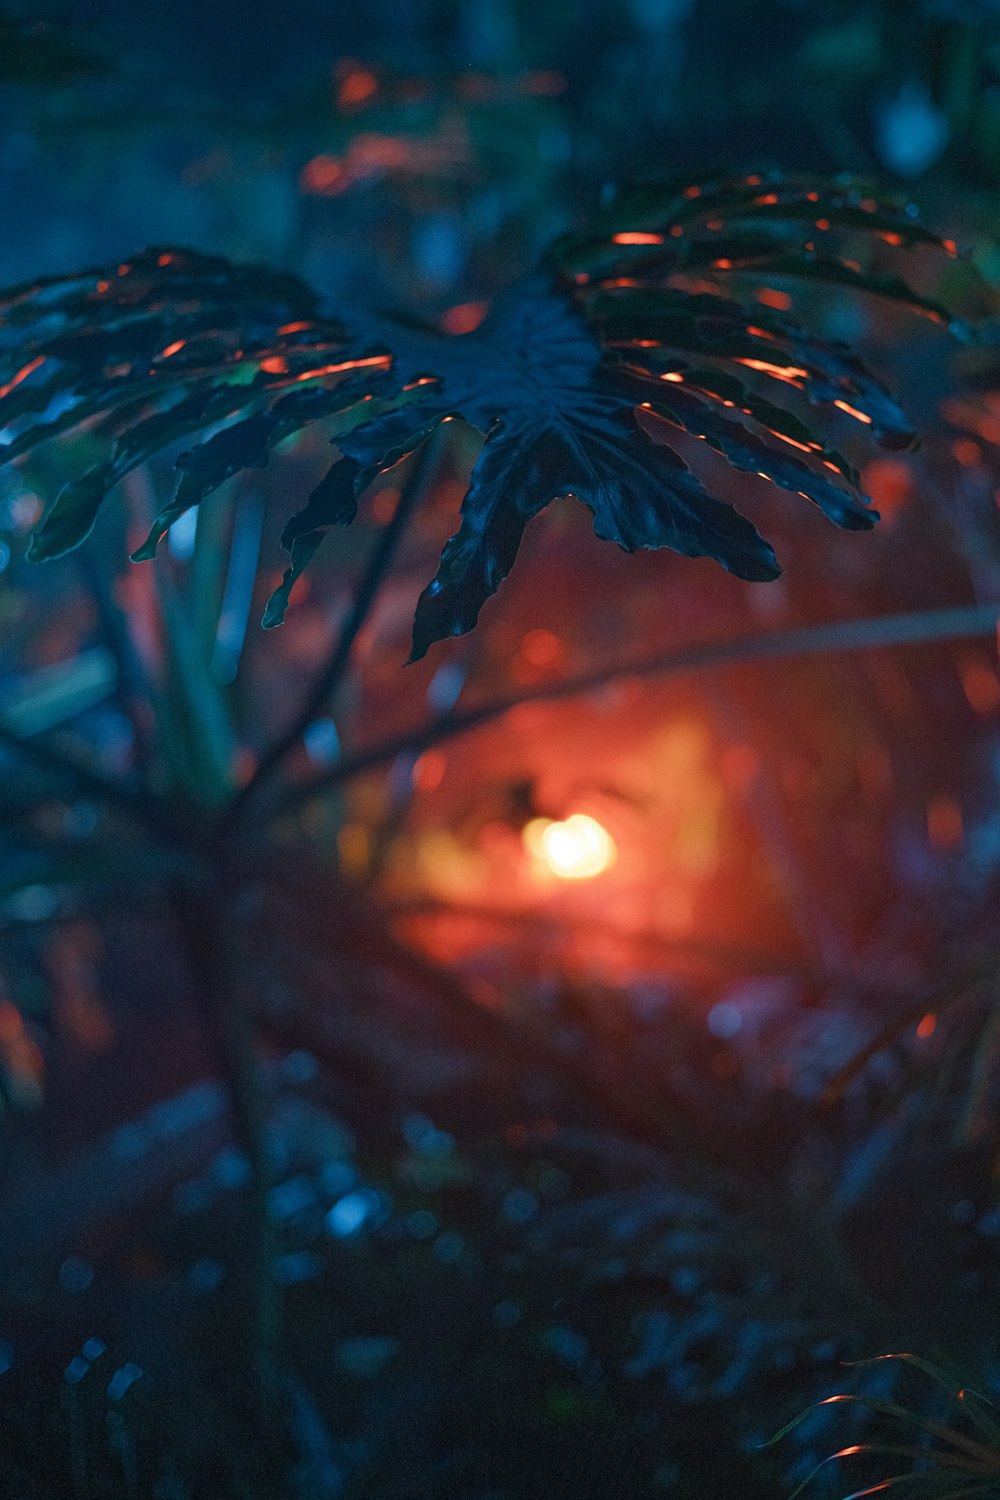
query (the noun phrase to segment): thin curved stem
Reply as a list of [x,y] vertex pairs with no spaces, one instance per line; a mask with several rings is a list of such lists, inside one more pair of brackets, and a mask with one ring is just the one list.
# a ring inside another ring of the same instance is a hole
[[132,730],[139,781],[145,787],[148,783],[153,756],[144,710],[149,704],[148,686],[129,626],[128,614],[115,601],[113,587],[105,569],[102,554],[93,545],[87,544],[76,554],[80,573],[94,603],[98,619],[117,670],[116,696]]
[[[769,951],[717,940],[686,936],[667,937],[651,928],[629,933],[629,939],[638,950],[672,958],[680,956],[697,960],[746,975],[785,976],[813,984],[845,991],[855,996],[903,998],[908,991],[884,974],[799,960],[776,951]],[[589,916],[585,922],[568,919],[565,912],[504,907],[469,901],[439,899],[430,895],[384,902],[382,908],[391,918],[454,915],[498,926],[507,932],[520,930],[545,934],[570,932],[581,936],[620,937],[622,932],[609,921]]]
[[246,1158],[249,1171],[242,1238],[238,1246],[234,1269],[242,1284],[244,1298],[243,1353],[250,1391],[266,1432],[275,1418],[282,1325],[282,1295],[274,1276],[277,1237],[267,1208],[270,1179],[266,1108],[253,1021],[239,977],[225,899],[216,881],[198,886],[177,883],[171,901],[187,953],[196,1000],[228,1094],[235,1139]]
[[338,689],[349,666],[351,655],[413,515],[423,501],[435,475],[440,450],[438,434],[434,434],[421,445],[392,517],[380,534],[359,585],[349,614],[325,668],[317,677],[291,724],[264,753],[252,777],[235,795],[223,818],[223,823],[230,825],[239,819],[248,803],[256,798],[290,753],[298,747],[306,729]]
[[65,751],[53,747],[45,740],[21,736],[10,730],[0,719],[0,744],[24,761],[28,762],[41,772],[73,783],[85,792],[126,811],[144,823],[149,823],[148,809],[144,807],[139,797],[124,786],[111,780]]
[[807,655],[937,642],[995,633],[1000,614],[999,602],[815,625],[687,647],[600,668],[517,693],[491,699],[463,713],[450,714],[359,751],[320,774],[289,789],[278,805],[279,811],[289,811],[309,802],[312,798],[408,751],[418,752],[483,726],[528,702],[551,702],[592,692],[622,678],[663,677],[759,661]]

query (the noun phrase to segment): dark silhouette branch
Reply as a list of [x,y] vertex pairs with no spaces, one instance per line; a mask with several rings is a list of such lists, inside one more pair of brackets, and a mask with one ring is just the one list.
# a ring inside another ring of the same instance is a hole
[[329,790],[405,752],[416,753],[489,724],[525,703],[542,703],[580,696],[623,678],[665,677],[761,661],[808,655],[939,642],[994,633],[1000,613],[1000,602],[814,625],[686,647],[604,667],[519,692],[489,700],[462,713],[452,713],[354,753],[322,773],[291,788],[278,803],[278,811],[291,811]]

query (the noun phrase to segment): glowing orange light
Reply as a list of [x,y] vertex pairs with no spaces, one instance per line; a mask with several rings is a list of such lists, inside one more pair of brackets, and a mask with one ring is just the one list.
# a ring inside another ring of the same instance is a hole
[[952,452],[957,462],[964,467],[973,468],[978,466],[982,460],[982,452],[978,444],[969,438],[957,438],[952,446]]
[[932,846],[941,851],[955,850],[963,841],[964,825],[961,807],[955,799],[945,794],[931,799],[927,807],[927,823],[928,837]]
[[356,108],[368,101],[377,93],[378,81],[373,73],[362,67],[355,67],[346,72],[339,83],[337,94],[338,103],[341,108]]
[[720,758],[720,765],[724,778],[735,790],[744,790],[753,783],[759,773],[760,767],[760,759],[756,751],[749,745],[735,744],[725,748]]
[[725,258],[719,258],[713,262],[713,266],[718,269],[728,270],[732,269],[733,263],[731,259]]
[[685,189],[682,196],[687,199],[694,199],[700,197],[702,193],[701,186],[693,185]]
[[24,1105],[37,1107],[42,1101],[43,1058],[39,1048],[29,1034],[17,1009],[10,1001],[2,1000],[0,1004],[0,1058],[8,1075],[7,1082],[18,1101]]
[[634,245],[661,244],[665,241],[662,234],[634,231],[636,232],[622,232],[612,235],[612,242],[617,244]]
[[8,1043],[20,1037],[24,1029],[23,1022],[19,1011],[10,1001],[0,1001],[0,1043]]
[[96,290],[98,294],[102,294],[108,291],[110,284],[108,280],[99,280],[96,284]]
[[916,1036],[922,1040],[929,1038],[934,1032],[936,1028],[936,1017],[934,1013],[928,1013],[920,1021],[916,1029]]
[[883,232],[881,236],[884,242],[893,246],[899,246],[904,242],[900,234],[892,232]]
[[676,225],[671,228],[670,233],[671,237],[681,237],[684,232],[682,225]]
[[755,205],[773,205],[778,203],[778,198],[777,194],[771,193],[770,194],[762,195],[754,199]]
[[[775,378],[794,384],[799,380],[807,378],[809,372],[804,369],[792,366],[781,366],[765,361],[747,358],[738,358],[734,362],[769,375]],[[839,406],[840,402],[834,403]]]
[[528,631],[521,642],[521,654],[527,662],[536,667],[545,667],[554,665],[561,661],[565,654],[564,646],[558,637],[550,631],[542,629]]
[[668,372],[660,376],[662,380],[675,383],[683,383],[683,376],[676,372]]
[[342,162],[329,154],[320,154],[311,159],[301,170],[299,184],[303,192],[321,195],[337,193],[344,184],[345,174]]
[[159,256],[157,263],[159,267],[165,267],[173,262],[176,257],[171,253],[164,253]]
[[881,457],[871,461],[862,471],[862,484],[885,521],[891,523],[900,510],[910,501],[912,493],[912,476],[909,466],[901,460]]
[[984,716],[993,715],[1000,707],[1000,681],[994,668],[986,656],[970,653],[959,659],[959,672],[964,692],[973,711]]
[[364,873],[367,868],[370,855],[370,837],[367,829],[360,823],[353,822],[343,825],[337,836],[337,846],[338,854],[345,871],[356,875]]
[[958,252],[956,242],[950,239],[942,240],[943,247],[948,254],[953,257],[957,256]]
[[387,355],[379,355],[356,360],[345,361],[337,364],[331,364],[319,367],[299,373],[294,378],[294,383],[299,383],[311,379],[355,369],[370,367],[377,367],[388,368],[391,363],[391,357]]
[[274,356],[261,361],[260,368],[267,373],[276,374],[280,374],[287,373],[289,368],[288,360],[280,356]]
[[302,321],[293,322],[280,326],[277,331],[280,336],[289,335],[296,332],[307,330],[313,326],[309,320],[300,320]]
[[757,301],[765,305],[778,310],[788,310],[792,305],[792,299],[790,295],[775,289],[765,287],[759,289],[756,294]]
[[159,358],[168,358],[184,347],[186,340],[182,339],[178,339],[166,347],[160,352]]
[[481,324],[488,310],[488,303],[484,301],[476,301],[456,305],[446,310],[442,316],[442,325],[447,334],[460,335],[472,332]]
[[816,228],[821,231],[828,231],[830,228],[830,221],[824,218],[816,219]]
[[420,756],[413,766],[412,776],[415,785],[423,792],[431,792],[441,784],[446,768],[446,758],[441,752],[431,749]]
[[610,834],[596,820],[585,814],[577,813],[562,821],[552,821],[542,818],[534,819],[525,826],[522,836],[527,852],[542,866],[558,878],[576,880],[594,878],[614,864],[617,858],[617,848]]
[[4,398],[17,386],[29,376],[45,362],[45,356],[38,356],[23,367],[14,375],[10,381],[0,388],[0,399]]
[[872,421],[872,417],[852,406],[843,400],[838,399],[833,402],[834,406],[864,424],[871,425]]

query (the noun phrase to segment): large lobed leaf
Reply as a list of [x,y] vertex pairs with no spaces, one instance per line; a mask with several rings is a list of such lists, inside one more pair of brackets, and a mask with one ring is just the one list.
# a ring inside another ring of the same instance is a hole
[[0,294],[0,424],[8,460],[97,417],[114,441],[107,460],[68,484],[48,510],[32,540],[32,558],[65,553],[87,535],[108,492],[128,471],[189,436],[202,438],[175,459],[179,483],[135,558],[149,558],[173,521],[242,469],[265,466],[276,445],[318,421],[338,448],[331,469],[283,530],[290,564],[265,613],[265,625],[280,623],[296,581],[331,528],[350,523],[366,485],[417,448],[439,422],[457,414],[487,434],[461,509],[461,521],[416,609],[412,659],[422,657],[433,642],[471,630],[483,605],[511,570],[527,522],[556,497],[573,495],[591,509],[596,533],[627,550],[665,547],[686,556],[708,556],[740,577],[762,581],[780,572],[773,551],[749,520],[708,492],[671,443],[678,432],[701,440],[739,472],[752,472],[812,501],[839,526],[859,530],[875,524],[852,464],[814,431],[810,408],[849,420],[883,443],[899,447],[912,439],[902,411],[851,348],[813,335],[792,315],[721,291],[762,277],[791,289],[819,282],[890,300],[950,326],[947,310],[880,269],[867,269],[841,252],[844,238],[955,251],[920,224],[910,207],[882,200],[866,186],[718,175],[703,182],[641,187],[621,195],[582,236],[567,236],[552,248],[549,268],[510,289],[475,333],[454,337],[368,319],[368,345],[319,313],[310,290],[294,278],[180,250],[151,250],[118,267],[47,279]]

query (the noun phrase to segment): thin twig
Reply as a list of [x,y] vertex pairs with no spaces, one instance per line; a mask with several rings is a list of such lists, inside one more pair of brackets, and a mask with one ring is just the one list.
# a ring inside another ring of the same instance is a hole
[[149,810],[137,795],[126,787],[107,778],[63,749],[57,749],[46,740],[35,737],[28,738],[14,733],[0,721],[0,743],[12,753],[44,773],[72,783],[89,794],[124,810],[145,823],[149,822]]
[[273,1419],[278,1384],[277,1369],[281,1341],[282,1297],[274,1276],[275,1230],[267,1208],[270,1171],[267,1144],[266,1106],[252,1017],[238,977],[225,902],[215,881],[197,886],[178,883],[173,894],[173,909],[187,952],[195,996],[228,1093],[235,1137],[247,1160],[249,1175],[245,1205],[244,1237],[238,1247],[235,1264],[245,1292],[246,1363],[250,1389],[266,1430]]
[[739,664],[804,655],[946,641],[994,633],[1000,613],[1000,602],[838,622],[746,636],[733,640],[708,643],[603,667],[558,681],[493,699],[459,714],[449,714],[355,753],[318,775],[291,788],[278,803],[279,811],[291,811],[323,792],[388,761],[406,751],[418,752],[486,725],[528,702],[553,702],[595,691],[620,679],[669,676]]
[[880,1052],[897,1042],[926,1015],[935,1014],[965,998],[971,989],[996,972],[996,959],[991,957],[976,962],[959,974],[949,976],[924,993],[918,1002],[909,1005],[898,1015],[881,1027],[871,1039],[831,1076],[825,1087],[822,1098],[824,1104],[833,1104],[840,1100],[850,1085],[863,1071],[869,1061]]
[[423,442],[391,519],[380,534],[359,585],[349,614],[326,666],[313,683],[300,709],[287,729],[264,753],[253,775],[234,797],[223,820],[226,824],[237,820],[248,803],[255,798],[291,752],[298,747],[306,730],[339,687],[350,662],[351,654],[414,513],[423,501],[436,473],[440,451],[440,439],[436,433]]
[[882,974],[798,960],[782,954],[709,939],[687,936],[668,937],[651,929],[624,932],[610,922],[589,915],[585,921],[572,921],[563,913],[502,907],[423,896],[387,902],[382,908],[390,918],[456,915],[509,929],[534,930],[544,934],[622,939],[641,951],[698,960],[743,974],[780,975],[827,988],[834,987],[857,996],[878,997],[903,996],[903,986]]
[[136,756],[136,766],[142,783],[147,785],[152,756],[147,724],[142,707],[148,704],[148,693],[142,666],[129,629],[128,614],[117,604],[102,564],[102,555],[91,545],[86,545],[76,554],[81,574],[94,602],[99,622],[117,670],[116,695],[131,728]]

